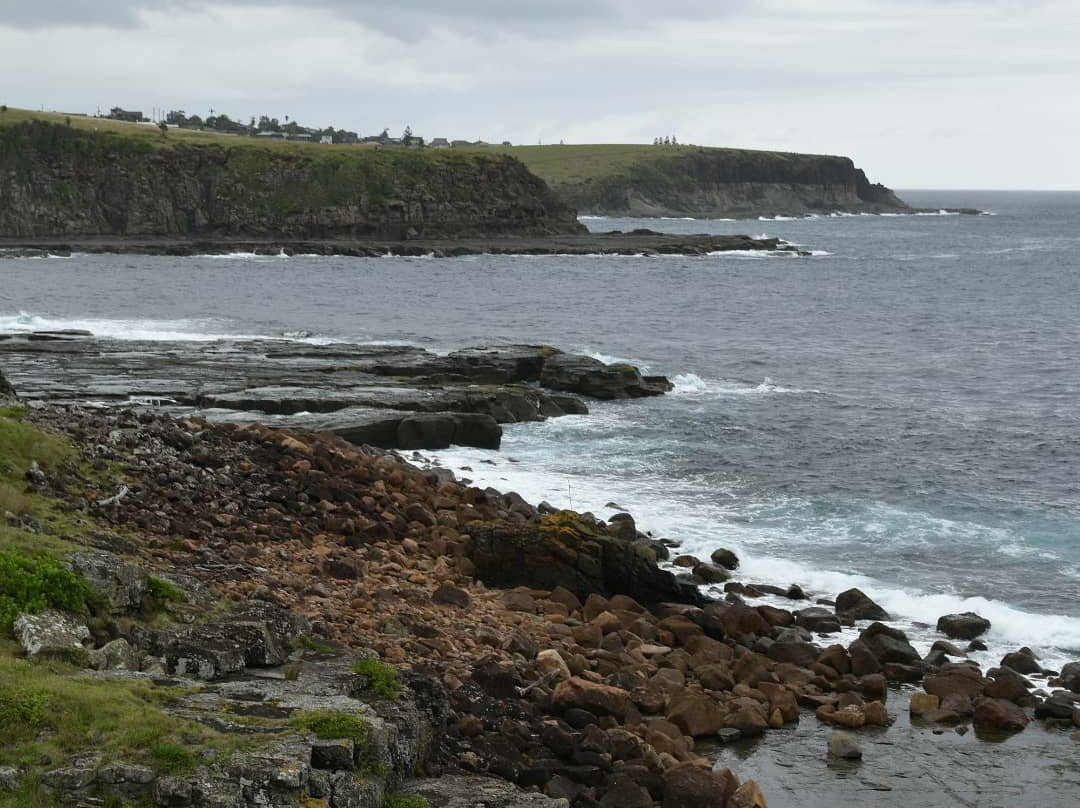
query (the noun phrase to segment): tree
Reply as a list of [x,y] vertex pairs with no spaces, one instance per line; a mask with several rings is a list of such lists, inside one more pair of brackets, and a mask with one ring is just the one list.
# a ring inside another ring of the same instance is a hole
[[413,134],[410,126],[406,125],[403,133],[402,140],[403,144],[407,147],[411,145],[413,138]]
[[385,128],[379,136],[379,140],[384,143],[390,140],[389,132],[388,128]]
[[167,114],[165,119],[167,123],[179,126],[184,126],[187,122],[186,112],[182,110],[170,110]]

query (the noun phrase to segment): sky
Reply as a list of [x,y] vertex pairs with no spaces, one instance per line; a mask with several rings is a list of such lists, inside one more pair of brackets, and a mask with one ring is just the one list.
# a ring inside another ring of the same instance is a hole
[[419,136],[527,143],[647,142],[670,134],[687,143],[849,155],[874,180],[895,188],[1080,189],[1080,46],[1079,0],[688,0],[672,4],[654,0],[398,0],[394,3],[336,0],[0,0],[0,102],[16,107],[90,113],[112,107],[180,109],[205,116],[210,109],[244,120],[262,114],[372,134],[409,127]]

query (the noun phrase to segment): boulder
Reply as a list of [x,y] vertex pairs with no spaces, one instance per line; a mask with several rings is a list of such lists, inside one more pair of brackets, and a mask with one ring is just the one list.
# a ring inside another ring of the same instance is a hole
[[817,660],[820,652],[815,646],[808,642],[794,641],[778,641],[771,644],[765,652],[768,657],[778,662],[788,662],[804,668],[811,668]]
[[663,775],[663,808],[726,808],[729,799],[736,789],[736,778],[727,770],[716,772],[692,762],[683,762],[670,767]]
[[1030,648],[1024,647],[1017,651],[1006,654],[1001,661],[1002,666],[1010,668],[1020,674],[1034,674],[1041,673],[1042,669]]
[[667,709],[667,717],[670,722],[678,727],[683,734],[695,737],[716,734],[725,724],[725,714],[714,698],[699,690],[684,689],[671,697]]
[[972,612],[944,615],[937,620],[937,630],[942,632],[947,636],[954,639],[972,640],[989,630],[992,622]]
[[471,603],[471,598],[466,590],[449,583],[442,583],[432,594],[431,599],[433,603],[456,606],[462,608],[467,608]]
[[941,667],[937,675],[926,677],[924,684],[926,692],[939,697],[943,701],[949,696],[955,694],[971,698],[981,696],[991,682],[982,676],[978,668],[972,665],[961,663],[949,663]]
[[607,596],[625,593],[641,604],[651,605],[663,602],[702,604],[704,600],[696,586],[684,584],[658,565],[654,553],[645,543],[616,538],[573,512],[564,511],[548,515],[528,524],[490,523],[472,527],[469,551],[478,576],[486,585],[504,588],[519,586],[551,590],[561,587],[583,601],[591,594]]
[[112,553],[101,551],[88,551],[72,554],[68,559],[68,566],[76,573],[80,575],[99,593],[104,596],[113,610],[119,612],[138,610],[148,590],[149,575],[142,567],[127,562]]
[[836,614],[855,620],[890,620],[889,614],[868,596],[857,588],[852,588],[841,593],[837,596],[835,604]]
[[847,760],[858,760],[862,758],[862,750],[854,736],[844,731],[834,730],[828,736],[828,754],[831,758]]
[[748,780],[737,788],[730,799],[727,804],[727,808],[767,808],[767,801],[759,785],[753,780]]
[[851,660],[851,672],[857,676],[862,676],[881,672],[881,664],[869,645],[861,640],[855,640],[848,649]]
[[540,377],[540,383],[549,389],[578,394],[605,400],[620,399],[661,395],[673,388],[666,379],[655,378],[645,379],[637,368],[630,365],[618,364],[607,365],[591,357],[561,353],[546,357]]
[[1070,662],[1063,667],[1060,673],[1060,677],[1064,687],[1076,693],[1080,693],[1080,662]]
[[1054,694],[1036,707],[1034,711],[1035,717],[1041,719],[1058,719],[1071,722],[1074,709],[1073,694],[1062,691]]
[[922,662],[921,656],[909,643],[903,631],[886,626],[879,622],[875,622],[861,632],[859,639],[864,643],[880,663],[897,663],[903,665],[910,665]]
[[939,709],[940,705],[940,698],[936,695],[920,692],[912,693],[909,709],[910,713],[915,716],[921,716],[929,714]]
[[812,607],[795,612],[795,624],[815,633],[835,633],[841,631],[841,625],[835,614],[824,608],[818,607]]
[[1021,708],[1011,702],[1000,699],[982,698],[975,703],[973,722],[977,730],[1004,732],[1016,732],[1024,729],[1029,722],[1029,718]]
[[734,570],[738,568],[739,562],[738,558],[734,552],[725,548],[718,548],[711,553],[710,558],[713,563],[728,570]]
[[90,631],[84,621],[72,615],[56,610],[47,610],[38,614],[21,614],[14,620],[13,635],[28,657],[47,655],[69,656],[85,651],[84,643],[91,637]]
[[624,721],[634,709],[630,695],[626,690],[608,685],[596,683],[577,677],[572,677],[557,686],[552,696],[554,708],[562,712],[573,709],[584,710],[597,715],[609,715]]

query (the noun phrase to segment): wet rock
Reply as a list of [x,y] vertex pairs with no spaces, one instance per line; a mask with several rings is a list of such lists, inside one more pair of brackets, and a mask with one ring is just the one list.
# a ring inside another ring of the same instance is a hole
[[83,652],[90,635],[90,630],[82,620],[66,613],[55,610],[47,610],[37,615],[21,614],[14,621],[13,634],[27,656],[52,655],[67,656],[74,652]]
[[997,669],[991,672],[993,680],[985,689],[984,694],[991,698],[1001,698],[1022,706],[1034,706],[1034,698],[1030,695],[1031,684],[1023,677],[1007,669]]
[[879,660],[867,643],[857,639],[850,645],[848,650],[851,658],[851,672],[857,676],[861,676],[880,672],[882,668]]
[[859,760],[863,757],[861,748],[854,736],[846,732],[835,730],[829,733],[828,742],[828,755],[832,758],[846,760]]
[[1030,648],[1024,647],[1017,651],[1006,654],[1001,661],[1002,666],[1010,668],[1020,674],[1032,674],[1041,673],[1042,669]]
[[889,614],[868,596],[856,587],[840,593],[836,598],[835,607],[837,614],[856,620],[890,620]]
[[788,662],[804,668],[810,668],[817,660],[820,653],[817,647],[808,642],[796,641],[778,641],[770,645],[766,652],[767,657],[778,662]]
[[955,694],[967,697],[972,699],[983,694],[987,687],[991,682],[982,676],[978,668],[972,665],[961,663],[950,663],[943,666],[937,675],[927,677],[924,683],[924,687],[927,692],[938,697],[943,701],[949,696]]
[[912,694],[909,709],[910,713],[915,716],[923,716],[938,710],[940,705],[940,698],[936,695],[925,693],[917,692]]
[[727,770],[716,772],[692,762],[682,762],[668,769],[663,776],[664,797],[663,808],[725,808],[728,800],[735,790],[736,782],[734,776]]
[[756,782],[752,780],[748,780],[737,788],[727,804],[728,808],[767,808],[767,801],[763,792]]
[[724,548],[718,548],[711,553],[710,558],[713,563],[728,570],[736,570],[740,564],[737,555],[731,550]]
[[672,696],[667,706],[667,718],[686,735],[696,737],[716,734],[725,724],[725,713],[711,696],[703,692],[687,688]]
[[918,652],[910,645],[904,632],[898,629],[891,628],[879,622],[874,622],[860,633],[860,639],[869,649],[880,663],[918,664],[922,661]]
[[1051,696],[1036,707],[1034,713],[1036,718],[1043,719],[1059,719],[1063,721],[1072,721],[1074,709],[1074,701],[1071,693],[1061,692]]
[[1020,707],[1002,699],[981,698],[975,703],[973,721],[976,729],[988,731],[1013,732],[1023,730],[1029,722],[1029,718]]
[[989,630],[992,622],[972,612],[944,615],[937,620],[937,630],[942,632],[952,639],[972,640]]
[[557,353],[545,359],[539,382],[549,389],[609,400],[661,395],[672,388],[666,379],[644,379],[636,367],[628,365],[607,365],[590,357],[569,354]]
[[89,551],[72,554],[68,560],[70,568],[85,579],[93,588],[107,599],[112,609],[119,612],[135,610],[141,606],[143,598],[147,594],[149,576],[142,567],[126,562],[114,554],[102,551]]
[[818,607],[812,607],[795,612],[796,625],[816,633],[838,633],[841,629],[841,625],[835,614],[824,608]]
[[1060,677],[1064,687],[1076,693],[1080,693],[1080,662],[1071,662],[1064,665],[1060,673]]

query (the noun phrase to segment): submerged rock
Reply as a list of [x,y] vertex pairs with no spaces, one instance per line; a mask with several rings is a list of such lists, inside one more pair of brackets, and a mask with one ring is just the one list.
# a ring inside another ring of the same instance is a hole
[[830,733],[828,737],[828,755],[833,758],[847,760],[858,760],[862,758],[862,750],[856,738],[847,732],[837,730]]

